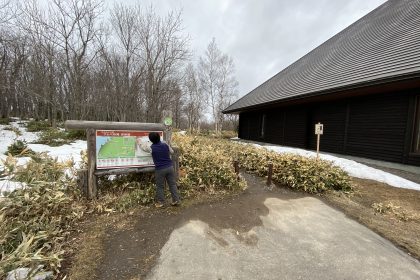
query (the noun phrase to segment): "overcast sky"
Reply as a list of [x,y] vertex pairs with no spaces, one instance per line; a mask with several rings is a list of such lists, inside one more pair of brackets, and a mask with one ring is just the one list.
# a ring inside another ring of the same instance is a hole
[[[382,0],[241,0],[153,0],[127,0],[123,2],[150,6],[151,1],[158,12],[163,15],[171,10],[182,10],[182,15],[185,31],[191,37],[191,47],[196,58],[203,54],[211,39],[215,36],[217,44],[222,51],[233,58],[236,68],[236,76],[239,83],[239,97],[244,95],[346,27],[386,1]],[[116,0],[105,0],[106,6],[111,8]]]

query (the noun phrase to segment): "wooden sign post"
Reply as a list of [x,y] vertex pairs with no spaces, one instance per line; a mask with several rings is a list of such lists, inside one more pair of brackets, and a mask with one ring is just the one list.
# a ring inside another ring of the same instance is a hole
[[165,128],[165,136],[164,140],[167,144],[171,146],[172,134],[172,126],[173,122],[172,117],[172,111],[168,110],[164,110],[163,113],[163,118],[162,123],[164,124]]
[[[128,135],[132,132],[140,131],[143,133],[149,131],[161,131],[166,132],[165,128],[167,128],[165,125],[157,123],[145,123],[123,122],[113,122],[87,121],[69,120],[65,122],[65,129],[86,129],[87,135],[87,145],[88,165],[87,169],[79,173],[82,190],[90,200],[97,197],[97,177],[105,175],[116,175],[132,173],[152,172],[155,170],[154,166],[140,165],[134,165],[129,164],[115,168],[112,163],[109,167],[105,168],[97,165],[97,137],[98,139],[97,131],[108,130],[116,134],[122,132]],[[176,171],[179,170],[179,149],[174,149],[174,154],[173,158]],[[165,133],[163,135],[165,140],[170,140],[170,136]],[[127,162],[126,157],[121,161]]]
[[[162,123],[163,123],[165,127],[165,131],[164,136],[165,134],[164,140],[166,143],[172,147],[174,152],[172,156],[171,156],[173,160],[176,180],[177,182],[179,179],[179,172],[180,168],[179,163],[179,154],[180,152],[178,147],[174,146],[172,146],[172,129],[173,121],[172,117],[173,115],[171,110],[164,110],[163,113],[163,118]],[[166,181],[165,183],[165,188],[166,186]]]
[[317,136],[317,160],[319,159],[319,155],[320,139],[320,135],[324,134],[323,133],[323,124],[322,124],[318,122],[318,124],[315,124],[315,133]]

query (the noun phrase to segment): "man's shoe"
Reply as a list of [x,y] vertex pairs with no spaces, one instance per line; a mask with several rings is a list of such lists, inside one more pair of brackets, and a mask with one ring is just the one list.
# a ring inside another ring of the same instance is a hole
[[174,201],[176,202],[173,202],[172,201],[171,206],[179,206],[180,205],[180,201]]
[[155,203],[155,207],[158,208],[163,208],[164,206],[164,204],[160,202],[156,202],[158,203]]

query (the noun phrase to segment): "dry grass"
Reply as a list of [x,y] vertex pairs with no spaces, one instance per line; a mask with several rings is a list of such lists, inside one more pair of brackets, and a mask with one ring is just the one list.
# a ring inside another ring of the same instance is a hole
[[71,245],[72,257],[72,263],[67,275],[67,279],[73,280],[84,279],[95,279],[97,267],[97,265],[101,260],[104,254],[103,243],[105,236],[107,222],[108,216],[97,216],[90,222],[84,226],[85,230],[74,239]]

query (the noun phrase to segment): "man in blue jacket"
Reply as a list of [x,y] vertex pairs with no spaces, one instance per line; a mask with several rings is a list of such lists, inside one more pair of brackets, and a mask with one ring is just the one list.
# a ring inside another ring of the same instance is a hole
[[171,206],[176,206],[180,204],[180,199],[176,185],[175,174],[172,161],[169,155],[173,153],[172,148],[167,144],[161,141],[159,133],[155,132],[151,132],[148,136],[150,140],[153,144],[151,146],[151,152],[155,168],[156,191],[156,195],[157,201],[155,205],[158,209],[164,206],[165,199],[164,194],[164,184],[165,180],[167,181],[172,198]]

